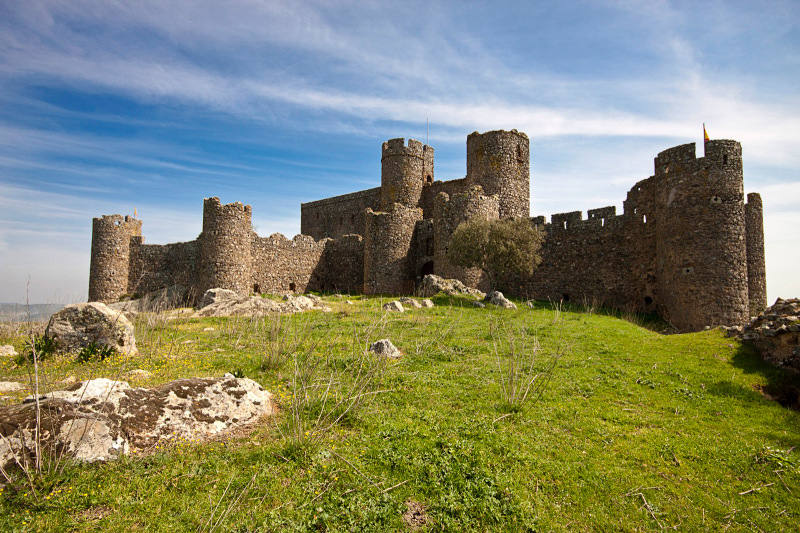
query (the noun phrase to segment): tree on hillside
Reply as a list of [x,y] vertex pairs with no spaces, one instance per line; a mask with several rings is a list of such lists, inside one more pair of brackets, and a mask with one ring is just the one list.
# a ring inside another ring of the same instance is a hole
[[544,239],[544,233],[524,218],[509,219],[486,221],[488,220],[474,219],[461,223],[453,233],[447,252],[448,260],[454,265],[467,268],[480,268],[487,274],[492,289],[499,289],[498,284],[506,284],[524,277],[529,277],[541,262],[540,250]]

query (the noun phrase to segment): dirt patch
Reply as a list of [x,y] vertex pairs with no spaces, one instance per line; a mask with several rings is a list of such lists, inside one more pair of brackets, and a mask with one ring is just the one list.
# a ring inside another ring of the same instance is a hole
[[403,515],[403,520],[410,530],[416,530],[421,528],[428,524],[429,518],[426,511],[427,509],[425,505],[419,502],[412,500],[406,502],[407,509]]

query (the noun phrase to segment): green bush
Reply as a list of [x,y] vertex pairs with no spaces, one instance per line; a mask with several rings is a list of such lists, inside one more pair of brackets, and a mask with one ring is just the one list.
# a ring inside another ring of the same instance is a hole
[[469,268],[481,268],[488,276],[493,289],[502,288],[497,285],[508,284],[521,277],[529,277],[541,262],[540,250],[544,239],[544,233],[524,218],[489,220],[473,219],[460,224],[453,233],[447,252],[448,260],[454,265]]
[[82,363],[87,363],[94,359],[98,359],[102,361],[116,353],[116,351],[112,346],[96,343],[93,341],[82,348],[77,357],[78,361]]
[[44,360],[56,352],[57,348],[54,338],[44,335],[38,336],[32,336],[26,343],[22,353],[17,357],[16,364],[23,364],[26,362],[34,362],[34,353],[40,362]]

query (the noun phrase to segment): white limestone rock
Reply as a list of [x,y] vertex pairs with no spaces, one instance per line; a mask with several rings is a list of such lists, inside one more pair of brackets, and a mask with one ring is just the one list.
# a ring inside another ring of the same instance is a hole
[[[88,462],[111,460],[134,451],[144,451],[161,442],[177,439],[200,440],[252,423],[261,417],[274,414],[271,394],[253,380],[227,376],[222,378],[192,378],[173,381],[154,388],[133,388],[126,382],[101,378],[76,384],[63,391],[55,391],[40,397],[43,433],[42,444],[44,450],[51,453],[64,448],[73,458]],[[0,408],[0,418],[6,438],[0,441],[0,466],[7,467],[24,454],[30,454],[36,425],[36,411],[34,399],[30,397],[21,404]]]

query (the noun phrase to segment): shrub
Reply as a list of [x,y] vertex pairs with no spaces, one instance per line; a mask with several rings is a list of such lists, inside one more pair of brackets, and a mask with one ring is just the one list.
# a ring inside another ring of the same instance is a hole
[[25,342],[25,346],[22,353],[18,356],[16,362],[21,364],[34,361],[34,353],[40,362],[56,352],[57,348],[54,338],[44,335],[35,335]]
[[80,363],[87,363],[94,359],[98,359],[102,361],[116,353],[116,350],[111,346],[91,342],[82,348],[78,354],[77,358]]
[[481,268],[487,275],[493,288],[498,288],[497,284],[508,283],[521,277],[529,277],[541,262],[540,250],[544,239],[544,233],[524,218],[516,218],[490,221],[478,219],[469,220],[459,225],[453,234],[447,252],[448,260],[454,265],[469,268]]

